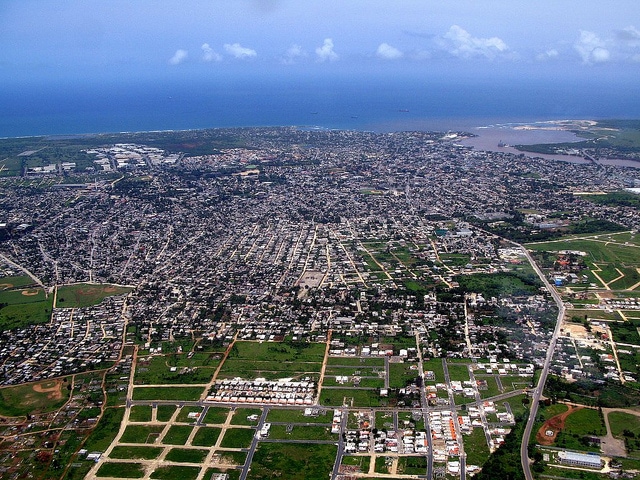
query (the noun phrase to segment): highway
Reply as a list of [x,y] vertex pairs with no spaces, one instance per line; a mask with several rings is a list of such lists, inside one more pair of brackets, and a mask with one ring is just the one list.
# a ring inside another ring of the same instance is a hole
[[528,444],[535,422],[539,403],[546,381],[548,373],[555,350],[557,340],[565,313],[565,307],[562,299],[554,287],[552,287],[544,274],[526,249],[521,245],[517,245],[521,248],[529,262],[545,286],[552,296],[558,307],[558,313],[556,325],[548,347],[546,357],[538,383],[535,387],[534,393],[532,398],[530,411],[526,426],[523,434],[521,446],[521,460],[523,471],[527,480],[533,480],[534,478],[531,472],[530,463],[528,456]]

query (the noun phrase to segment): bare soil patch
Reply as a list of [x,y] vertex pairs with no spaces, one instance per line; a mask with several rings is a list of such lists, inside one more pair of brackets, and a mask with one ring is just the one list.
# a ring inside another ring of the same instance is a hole
[[53,400],[58,400],[62,398],[62,381],[58,380],[52,382],[46,382],[35,384],[32,387],[35,392],[42,393],[49,393],[46,398]]
[[0,289],[5,290],[10,289],[14,287],[14,285],[9,283],[0,283]]
[[[538,431],[536,435],[537,442],[541,445],[548,446],[553,445],[559,432],[564,429],[566,418],[572,413],[583,408],[584,407],[576,407],[569,405],[569,409],[567,411],[553,417],[546,421]],[[547,432],[552,432],[552,435],[547,435]]]
[[24,296],[34,296],[38,295],[39,292],[36,290],[22,290],[21,293]]

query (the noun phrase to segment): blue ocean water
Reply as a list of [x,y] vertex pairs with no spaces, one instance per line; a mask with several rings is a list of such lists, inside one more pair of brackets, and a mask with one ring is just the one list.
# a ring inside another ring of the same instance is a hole
[[233,79],[216,78],[208,80],[111,83],[9,86],[0,90],[0,137],[133,131],[168,130],[248,126],[301,125],[346,129],[385,131],[412,129],[460,129],[498,121],[529,121],[574,118],[640,118],[640,96],[635,89],[588,82],[578,84],[547,81],[496,82],[467,80],[458,82],[431,77],[400,80],[391,78],[298,78],[288,79],[240,77]]

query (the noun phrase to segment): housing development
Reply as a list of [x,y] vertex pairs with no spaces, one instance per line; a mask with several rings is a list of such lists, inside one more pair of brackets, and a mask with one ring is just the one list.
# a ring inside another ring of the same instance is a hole
[[640,301],[640,170],[600,164],[595,147],[589,150],[590,163],[573,163],[464,146],[465,132],[401,132],[384,134],[283,127],[0,140],[0,361],[0,477],[5,478],[261,479],[276,476],[285,479],[637,478],[640,465]]

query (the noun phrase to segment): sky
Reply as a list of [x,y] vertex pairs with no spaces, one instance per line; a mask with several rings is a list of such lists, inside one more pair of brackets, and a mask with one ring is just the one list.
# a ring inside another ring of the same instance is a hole
[[69,82],[116,82],[124,84],[141,81],[195,79],[215,76],[282,77],[336,75],[348,78],[360,75],[393,77],[427,75],[455,79],[485,79],[542,77],[557,81],[565,78],[633,81],[640,73],[640,1],[618,0],[611,2],[588,0],[257,0],[161,1],[157,0],[1,0],[0,5],[0,82],[51,84]]

